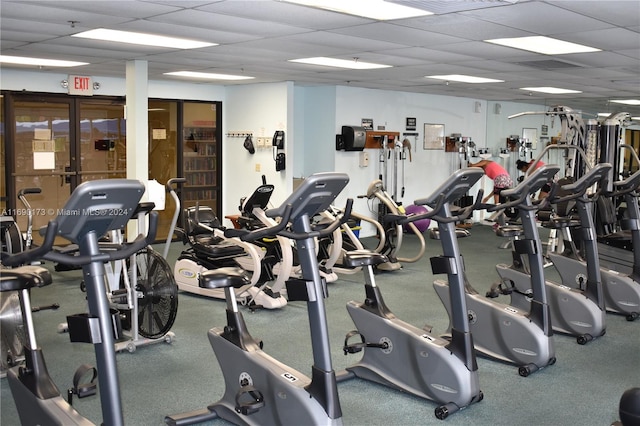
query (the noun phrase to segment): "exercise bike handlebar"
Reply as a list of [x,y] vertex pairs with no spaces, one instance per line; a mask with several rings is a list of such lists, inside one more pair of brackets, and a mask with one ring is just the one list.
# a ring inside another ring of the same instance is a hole
[[614,183],[615,190],[606,195],[614,197],[626,194],[632,192],[637,191],[640,187],[640,169],[633,174],[622,181],[618,181]]
[[58,252],[52,250],[58,231],[58,224],[56,220],[50,221],[46,228],[42,245],[36,248],[12,255],[5,252],[1,252],[2,263],[7,266],[16,266],[40,259],[44,259],[72,265],[83,265],[95,262],[106,262],[128,258],[145,247],[153,243],[155,239],[158,220],[158,213],[154,211],[149,213],[149,229],[146,236],[140,234],[133,242],[122,245],[122,248],[114,251],[106,252],[95,255],[83,255],[79,256],[72,254],[66,254]]
[[285,229],[280,235],[296,240],[307,238],[322,238],[331,235],[337,228],[346,223],[351,215],[353,200],[354,199],[348,198],[343,213],[328,225],[322,227],[322,229],[304,233],[296,233]]
[[480,207],[488,212],[493,212],[507,209],[515,207],[519,209],[531,211],[540,209],[548,204],[548,200],[554,198],[557,190],[555,185],[552,186],[552,190],[549,195],[542,200],[537,200],[530,203],[526,203],[527,198],[539,190],[559,172],[560,168],[555,165],[543,165],[535,170],[533,173],[528,176],[514,188],[503,190],[501,193],[508,201],[498,204],[484,204]]
[[244,229],[228,228],[224,230],[224,236],[228,238],[238,237],[241,241],[250,242],[266,237],[281,233],[286,227],[292,212],[292,207],[289,203],[285,208],[280,222],[273,226],[261,228],[251,231]]
[[429,217],[437,222],[448,223],[461,221],[466,219],[471,215],[474,210],[479,209],[484,192],[482,189],[480,189],[473,204],[464,208],[457,210],[455,215],[451,212],[446,216],[442,215],[443,206],[457,200],[446,200],[446,196],[444,194],[440,194],[436,197],[434,202],[422,200],[415,200],[413,204],[420,205],[427,205],[433,209],[429,212],[420,214],[418,215],[410,216],[408,222],[412,222],[425,217]]
[[570,193],[550,200],[551,203],[556,204],[580,198],[586,193],[587,189],[595,184],[599,184],[597,190],[588,197],[591,199],[596,199],[606,186],[606,182],[609,176],[612,166],[610,163],[600,163],[594,166],[575,182],[570,184],[562,185],[561,189]]
[[392,222],[402,225],[420,220],[429,218],[429,219],[433,218],[442,207],[444,203],[445,198],[443,194],[439,194],[436,199],[436,206],[432,208],[432,210],[422,213],[418,214],[402,215],[388,214],[383,217],[383,222],[387,223]]
[[316,230],[304,233],[294,232],[287,229],[289,219],[293,210],[292,206],[288,204],[279,223],[273,227],[260,228],[256,230],[250,231],[242,229],[225,229],[224,234],[227,237],[237,237],[244,241],[254,241],[260,238],[269,236],[278,235],[295,240],[307,238],[321,238],[331,235],[337,228],[346,223],[351,214],[352,209],[353,199],[349,198],[342,214],[329,224],[325,226],[320,230]]

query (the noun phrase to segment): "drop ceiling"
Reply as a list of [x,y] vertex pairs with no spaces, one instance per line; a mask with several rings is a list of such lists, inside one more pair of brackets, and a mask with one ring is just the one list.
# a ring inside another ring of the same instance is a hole
[[[46,1],[2,0],[0,4],[1,55],[31,56],[89,62],[86,66],[64,69],[69,72],[83,75],[125,77],[125,62],[132,60],[148,61],[149,78],[153,80],[179,80],[163,73],[182,70],[254,76],[249,82],[199,82],[203,84],[245,84],[290,81],[302,86],[335,85],[467,97],[484,100],[558,104],[590,112],[628,112],[640,116],[640,107],[612,105],[610,99],[640,99],[640,0],[580,1],[490,0],[396,1],[433,12],[431,16],[390,21],[379,21],[272,0],[180,1],[176,0]],[[153,33],[219,43],[216,47],[182,50],[121,44],[70,37],[79,32],[100,27],[112,29]],[[549,56],[486,43],[485,39],[527,36],[542,35],[599,48],[599,52]],[[387,64],[392,68],[372,70],[346,70],[288,62],[289,59],[322,56]],[[476,84],[446,82],[424,78],[436,74],[465,74],[502,80],[504,83]],[[579,94],[559,96],[529,93],[520,87],[551,86],[583,91]],[[59,73],[61,69],[41,69],[38,71]]]

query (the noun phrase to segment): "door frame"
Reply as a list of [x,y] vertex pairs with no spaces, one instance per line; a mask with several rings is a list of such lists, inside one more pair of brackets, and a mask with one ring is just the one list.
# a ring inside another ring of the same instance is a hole
[[49,102],[69,105],[69,163],[72,173],[68,175],[70,179],[70,194],[81,181],[81,174],[79,169],[81,165],[80,152],[80,101],[90,101],[125,102],[124,97],[110,96],[96,96],[92,97],[76,96],[60,93],[23,92],[7,91],[2,91],[3,97],[5,118],[4,122],[5,142],[5,170],[4,174],[6,193],[6,205],[8,209],[15,209],[20,207],[17,202],[17,189],[15,183],[15,176],[16,170],[15,157],[16,153],[15,148],[15,125],[16,120],[14,102]]

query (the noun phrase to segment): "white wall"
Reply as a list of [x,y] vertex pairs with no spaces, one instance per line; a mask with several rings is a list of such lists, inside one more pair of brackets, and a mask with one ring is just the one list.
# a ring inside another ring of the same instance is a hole
[[296,133],[300,135],[299,139],[301,143],[297,144],[296,157],[296,165],[294,165],[294,177],[304,177],[317,172],[333,171],[335,167],[336,90],[336,86],[323,86],[321,87],[295,87],[295,95]]
[[[380,125],[384,125],[388,131],[400,132],[401,138],[405,129],[406,117],[416,117],[418,138],[408,137],[412,146],[412,162],[404,161],[404,183],[402,179],[402,167],[399,161],[397,192],[398,198],[405,206],[412,204],[414,200],[430,195],[455,168],[458,157],[457,153],[447,153],[443,150],[423,150],[424,123],[445,125],[445,137],[456,132],[473,139],[478,146],[484,146],[486,131],[486,102],[473,99],[411,93],[364,89],[339,86],[336,92],[336,123],[335,132],[340,134],[342,125],[361,125],[361,118],[372,118],[375,130]],[[367,186],[381,174],[380,150],[366,149],[370,157],[369,168],[359,168],[359,152],[335,151],[335,170],[349,173],[350,183],[337,202],[337,206],[343,204],[346,197],[354,198],[354,209],[363,215],[371,210],[366,199],[357,199],[358,195],[366,194]],[[388,164],[387,192],[393,194],[392,159]],[[371,235],[372,229],[366,226],[362,231],[362,235]],[[475,112],[475,102],[481,102],[481,112]],[[405,188],[404,197],[400,197],[403,184]],[[376,213],[372,212],[370,216],[374,217]]]
[[[238,214],[239,198],[250,196],[262,182],[261,177],[265,174],[267,182],[275,186],[272,203],[275,207],[284,201],[292,189],[294,147],[302,142],[296,140],[293,119],[293,83],[285,83],[238,85],[226,87],[226,101],[223,105],[223,180],[224,184],[223,197],[223,215]],[[285,147],[287,158],[286,170],[276,173],[272,147],[256,148],[255,154],[250,154],[243,146],[244,138],[226,137],[228,133],[248,131],[253,133],[254,146],[258,144],[256,138],[265,136],[271,138],[276,130],[285,130]],[[224,225],[231,226],[227,220]]]
[[[58,73],[21,71],[14,69],[2,69],[0,76],[0,89],[5,90],[56,93],[67,93],[67,89],[61,87],[61,80],[68,80],[68,74]],[[150,98],[195,100],[212,101],[224,101],[225,95],[225,86],[208,84],[196,84],[178,81],[148,81],[148,94]],[[126,96],[126,79],[94,76],[92,81],[100,83],[100,89],[94,91],[94,95],[113,96]]]
[[[412,145],[411,162],[404,160],[404,181],[402,177],[402,161],[398,164],[396,195],[404,205],[412,204],[415,199],[427,196],[457,167],[458,155],[438,150],[423,150],[424,123],[444,124],[446,137],[455,132],[472,138],[478,148],[487,147],[497,161],[504,161],[495,156],[509,135],[522,135],[522,128],[536,128],[540,137],[543,123],[549,127],[548,137],[557,136],[561,123],[545,115],[532,115],[511,119],[507,116],[526,111],[546,111],[545,105],[489,101],[467,98],[365,89],[345,86],[321,86],[317,87],[295,86],[292,82],[227,86],[170,81],[149,81],[149,98],[223,101],[223,187],[222,215],[236,214],[240,198],[250,195],[261,182],[262,175],[276,187],[272,204],[279,204],[291,192],[293,178],[307,176],[313,173],[334,170],[348,173],[351,181],[335,203],[341,207],[349,196],[354,199],[354,209],[361,213],[369,212],[368,201],[358,198],[381,173],[379,150],[366,149],[370,157],[370,167],[359,168],[359,152],[335,151],[335,135],[341,132],[342,125],[360,125],[363,118],[373,119],[374,127],[385,126],[386,130],[400,132],[402,141],[407,117],[416,117],[418,138],[407,137]],[[0,78],[0,87],[4,90],[23,90],[36,92],[67,93],[60,83],[68,74],[3,69]],[[258,149],[253,156],[243,148],[244,138],[226,137],[231,132],[253,132],[255,145],[258,137],[272,137],[275,130],[285,130],[286,171],[276,172],[271,147]],[[93,80],[102,84],[96,95],[125,96],[126,80],[96,76]],[[393,161],[388,161],[387,192],[393,193]],[[490,192],[492,184],[485,179],[472,191],[473,195],[480,186]],[[517,155],[506,160],[510,172],[515,176],[513,165]],[[361,235],[370,235],[373,230],[365,228]],[[496,114],[495,103],[500,103],[500,112]],[[534,157],[543,149],[540,143]],[[476,103],[480,103],[480,112],[476,112]],[[403,185],[406,193],[401,195]]]

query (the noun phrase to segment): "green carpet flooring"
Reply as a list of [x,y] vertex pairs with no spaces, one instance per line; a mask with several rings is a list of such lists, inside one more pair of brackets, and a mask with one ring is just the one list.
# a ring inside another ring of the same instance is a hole
[[[608,314],[606,335],[584,346],[578,345],[574,337],[555,334],[557,363],[526,378],[518,376],[516,367],[484,358],[478,358],[480,384],[485,400],[440,421],[434,417],[435,403],[358,379],[339,383],[339,393],[345,425],[495,425],[607,426],[617,419],[619,397],[626,388],[640,385],[640,321],[628,322],[621,316]],[[224,302],[180,292],[178,317],[172,331],[176,334],[175,342],[140,348],[134,353],[123,352],[117,356],[126,424],[131,425],[162,425],[164,415],[203,408],[221,397],[224,386],[220,369],[206,337],[209,328],[224,325]],[[92,345],[71,343],[67,335],[57,333],[57,324],[64,321],[66,315],[85,311],[84,295],[79,291],[80,271],[54,273],[54,285],[33,291],[33,305],[42,305],[58,302],[62,305],[58,311],[42,311],[34,314],[39,344],[43,348],[51,374],[63,393],[70,387],[74,371],[81,363],[94,363]],[[404,264],[402,270],[377,274],[376,278],[389,308],[401,319],[419,327],[429,323],[435,333],[444,333],[448,325],[447,314],[433,288],[429,257],[441,254],[440,242],[427,239],[427,253],[417,262]],[[311,356],[305,303],[292,301],[282,310],[252,312],[242,309],[251,333],[264,342],[264,351],[306,374],[310,374]],[[482,294],[498,279],[495,263],[510,263],[510,251],[498,248],[505,241],[495,235],[489,226],[476,225],[471,230],[471,237],[459,240],[470,283]],[[338,371],[356,362],[359,355],[343,356],[342,345],[346,333],[354,328],[345,308],[347,301],[363,299],[362,274],[342,274],[338,281],[329,284],[329,297],[326,301],[334,366]],[[19,425],[19,421],[6,380],[1,379],[0,422],[3,426]],[[101,422],[99,397],[92,397],[75,401],[76,409],[97,424]],[[407,236],[400,255],[411,258],[417,249],[417,238]],[[183,245],[174,242],[168,259],[172,265]]]

